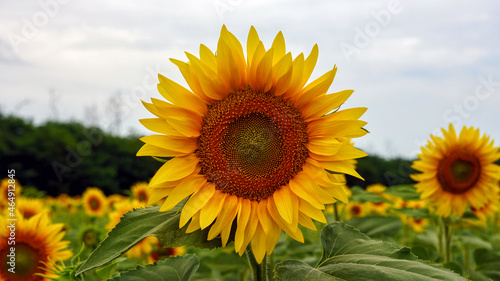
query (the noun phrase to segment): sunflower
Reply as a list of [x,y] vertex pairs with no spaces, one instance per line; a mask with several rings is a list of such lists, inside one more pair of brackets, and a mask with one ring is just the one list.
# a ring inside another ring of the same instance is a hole
[[137,209],[143,207],[142,203],[136,200],[131,201],[127,199],[127,200],[120,201],[115,203],[114,206],[114,210],[108,213],[109,222],[107,223],[105,227],[109,230],[113,229],[120,221],[124,214],[125,214],[134,209]]
[[500,166],[493,163],[500,158],[500,151],[486,135],[480,136],[479,130],[472,127],[463,127],[458,137],[452,124],[450,124],[448,131],[442,129],[444,137],[442,138],[431,135],[431,139],[426,146],[422,148],[422,153],[418,155],[419,159],[413,161],[412,168],[420,172],[419,174],[412,174],[411,178],[418,182],[415,186],[422,199],[428,200],[435,208],[438,216],[447,217],[451,215],[462,216],[467,206],[477,209],[482,208],[489,200],[492,195],[498,193],[498,181],[500,177]]
[[155,246],[154,251],[149,254],[148,259],[148,263],[158,262],[160,259],[165,258],[179,256],[185,255],[186,249],[184,246],[173,248],[166,248],[161,245],[161,244],[157,243]]
[[[47,274],[46,270],[42,268],[44,263],[49,264],[49,259],[55,262],[63,261],[72,256],[72,252],[66,249],[70,241],[61,241],[65,233],[62,229],[64,225],[60,223],[56,224],[51,223],[46,212],[42,212],[28,219],[17,213],[15,225],[15,245],[8,245],[7,241],[10,235],[9,223],[6,218],[0,218],[0,242],[0,263],[0,281],[16,281],[21,280],[29,281],[48,280],[41,276],[35,275],[36,273]],[[15,249],[15,260],[13,264],[15,267],[15,273],[9,272],[11,258],[7,255],[11,255],[11,247]]]
[[160,211],[170,210],[185,198],[189,197],[181,212],[180,228],[189,223],[188,232],[209,227],[208,240],[220,236],[225,247],[235,220],[235,251],[242,255],[250,242],[257,262],[262,261],[266,253],[270,254],[280,238],[281,230],[296,240],[304,242],[300,226],[315,229],[312,219],[326,223],[322,210],[337,199],[348,202],[341,183],[328,171],[362,177],[355,171],[352,159],[367,156],[349,143],[350,139],[362,136],[367,133],[362,127],[367,123],[358,119],[367,108],[338,109],[354,91],[347,90],[326,95],[337,71],[336,67],[307,85],[318,56],[317,44],[306,59],[302,53],[293,60],[291,53],[285,51],[285,42],[281,32],[276,36],[270,49],[266,50],[255,29],[251,27],[248,37],[246,60],[241,43],[223,25],[215,54],[204,45],[200,45],[200,58],[186,52],[189,62],[170,59],[177,65],[191,90],[159,74],[158,90],[168,102],[156,99],[143,105],[158,118],[140,120],[144,126],[159,134],[140,138],[146,144],[138,151],[137,156],[174,157],[160,168],[148,184],[151,190],[150,204],[165,198]]
[[485,205],[478,209],[471,207],[471,211],[476,215],[477,219],[478,217],[481,221],[486,222],[490,216],[491,217],[492,217],[498,212],[499,208],[498,210],[499,195],[497,194],[492,194],[491,198],[489,200]]
[[85,190],[82,196],[82,200],[85,212],[87,214],[99,217],[101,217],[107,212],[108,206],[107,199],[103,192],[98,188],[94,187],[90,187]]
[[354,218],[362,217],[366,215],[369,211],[370,209],[368,204],[366,203],[353,202],[349,202],[344,209],[345,217],[348,220]]
[[[5,178],[0,181],[0,190],[1,194],[0,207],[4,208],[2,207],[8,206],[8,202],[12,201],[11,200],[15,200],[21,196],[22,187],[21,186],[17,180],[18,179],[15,179]],[[13,198],[11,199],[9,200],[9,198]],[[11,193],[10,195],[8,194]]]
[[21,213],[23,217],[27,219],[39,213],[46,211],[48,211],[48,209],[45,205],[42,199],[36,198],[29,198],[19,197],[21,198],[17,198],[16,203],[17,210]]
[[147,204],[148,201],[150,196],[148,186],[149,185],[145,182],[139,182],[135,184],[130,188],[135,199],[142,203]]

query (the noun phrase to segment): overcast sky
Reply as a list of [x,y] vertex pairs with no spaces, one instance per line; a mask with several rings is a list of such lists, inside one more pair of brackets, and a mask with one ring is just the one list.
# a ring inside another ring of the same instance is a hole
[[[318,77],[337,64],[338,71],[330,92],[348,89],[356,90],[344,107],[369,107],[362,119],[368,122],[367,128],[371,133],[355,141],[356,145],[367,152],[387,156],[414,157],[431,133],[451,123],[477,127],[500,142],[500,1],[372,1],[295,1],[273,0],[138,1],[118,0],[112,1],[41,0],[37,1],[0,1],[0,109],[3,114],[13,114],[31,119],[36,123],[52,120],[76,120],[110,129],[121,134],[134,132],[140,135],[150,134],[139,124],[138,119],[152,117],[140,104],[140,99],[159,98],[156,88],[158,72],[184,85],[183,77],[168,58],[186,60],[184,50],[197,55],[200,42],[214,50],[223,24],[245,45],[249,27],[254,24],[267,49],[280,29],[284,34],[288,49],[294,57],[303,51],[306,56],[316,42],[319,46],[319,58],[312,78]],[[113,105],[120,105],[122,111],[112,112]],[[123,122],[117,127],[117,117]]]

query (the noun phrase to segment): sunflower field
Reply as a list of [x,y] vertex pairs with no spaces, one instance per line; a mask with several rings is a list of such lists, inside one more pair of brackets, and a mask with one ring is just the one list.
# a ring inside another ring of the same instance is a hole
[[[63,186],[53,179],[47,179],[48,189],[26,185],[19,179],[18,167],[7,167],[6,176],[1,182],[0,245],[0,281],[33,280],[353,280],[500,280],[500,216],[499,212],[500,150],[489,137],[473,127],[456,128],[451,124],[442,130],[442,137],[431,135],[417,158],[410,162],[411,173],[398,173],[399,181],[371,182],[365,186],[356,185],[370,176],[360,165],[366,153],[355,147],[356,139],[367,135],[366,121],[360,119],[368,108],[343,108],[344,103],[355,91],[349,90],[327,93],[337,72],[336,66],[312,82],[308,82],[318,58],[318,45],[313,46],[309,55],[287,53],[283,34],[279,31],[270,48],[266,49],[255,28],[250,28],[245,50],[239,40],[223,25],[215,52],[202,44],[198,56],[186,53],[187,61],[171,59],[182,74],[188,89],[159,73],[158,90],[164,100],[152,98],[142,103],[151,114],[139,122],[155,134],[139,138],[143,145],[133,153],[156,163],[129,161],[118,140],[102,149],[102,134],[80,128],[87,141],[75,143],[76,149],[66,149],[61,159],[48,164],[59,179],[86,165],[97,174],[81,174],[69,185]],[[32,149],[41,157],[16,161],[19,155],[7,146],[16,141],[10,135],[0,148],[6,159],[23,168],[46,158],[45,150]],[[31,170],[22,176],[32,180],[44,173]],[[85,162],[92,158],[102,165],[98,175],[94,165]],[[83,192],[68,194],[79,186],[85,186]],[[61,131],[47,129],[46,133],[61,136]],[[63,147],[47,143],[47,151]],[[30,150],[37,142],[26,142]],[[135,183],[124,187],[121,181]],[[104,151],[111,157],[98,156]]]

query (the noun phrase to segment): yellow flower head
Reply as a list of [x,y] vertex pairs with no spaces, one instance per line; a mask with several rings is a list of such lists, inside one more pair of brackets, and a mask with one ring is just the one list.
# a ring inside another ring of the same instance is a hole
[[490,199],[491,195],[498,192],[498,181],[500,177],[500,167],[493,163],[500,158],[500,152],[487,135],[480,136],[479,130],[472,127],[468,128],[464,126],[458,137],[452,124],[450,124],[448,131],[441,129],[445,137],[441,138],[431,135],[431,139],[426,146],[422,148],[422,153],[418,155],[419,159],[414,161],[412,167],[421,173],[411,175],[412,179],[419,182],[415,185],[422,199],[428,200],[436,209],[436,214],[445,217],[452,215],[462,216],[468,204],[475,209],[481,209]]
[[139,182],[135,184],[130,188],[135,199],[142,203],[144,203],[144,205],[146,205],[148,201],[150,196],[150,192],[148,188],[148,184],[145,182]]
[[170,59],[179,68],[190,90],[159,74],[158,91],[168,102],[156,99],[143,105],[157,117],[141,120],[142,125],[159,134],[141,138],[145,144],[138,152],[138,156],[175,157],[163,165],[149,183],[151,194],[149,204],[166,198],[160,211],[168,211],[185,198],[189,197],[181,212],[180,228],[189,223],[188,232],[210,227],[208,240],[220,236],[225,247],[235,220],[235,251],[242,255],[249,243],[258,262],[272,252],[279,239],[282,230],[298,241],[304,241],[300,226],[316,229],[311,219],[326,222],[322,210],[337,199],[348,202],[342,184],[326,170],[361,177],[354,169],[353,159],[367,155],[345,140],[365,135],[366,131],[361,128],[367,123],[358,119],[367,108],[338,109],[354,91],[348,90],[327,94],[336,73],[336,67],[307,85],[317,60],[319,48],[315,45],[307,59],[301,54],[294,58],[286,49],[282,32],[278,33],[270,49],[266,50],[255,29],[251,28],[247,39],[246,58],[239,40],[223,26],[217,46],[216,54],[201,44],[199,58],[187,52],[188,62]]
[[[45,278],[34,274],[38,273],[49,274],[44,268],[44,263],[50,264],[49,259],[55,262],[63,261],[72,256],[72,252],[67,249],[70,241],[61,241],[65,234],[62,230],[64,225],[60,223],[56,224],[51,223],[46,212],[42,212],[28,219],[24,218],[21,214],[17,213],[15,225],[15,244],[9,245],[7,242],[11,234],[11,229],[7,226],[12,226],[11,222],[8,222],[6,218],[0,217],[0,250],[0,281],[10,281],[25,280],[36,281],[45,280]],[[10,262],[11,248],[15,248],[15,259],[14,263],[15,269],[15,274],[7,270],[12,267],[7,263]]]
[[15,179],[5,178],[0,181],[0,193],[1,191],[0,200],[0,207],[4,208],[2,207],[8,206],[8,203],[17,200],[21,195],[22,188],[17,179]]
[[21,213],[23,217],[27,219],[33,217],[33,216],[42,212],[49,211],[49,210],[41,199],[37,198],[27,198],[21,197],[16,200],[16,204],[17,210]]
[[101,217],[105,214],[108,209],[107,199],[105,195],[99,188],[93,187],[88,187],[82,196],[82,200],[85,212],[87,214],[99,217]]

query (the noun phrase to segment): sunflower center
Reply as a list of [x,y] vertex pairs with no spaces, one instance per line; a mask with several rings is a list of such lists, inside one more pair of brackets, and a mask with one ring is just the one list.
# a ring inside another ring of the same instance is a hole
[[248,88],[229,94],[226,98],[211,105],[203,120],[201,133],[198,139],[199,147],[197,154],[200,160],[201,173],[205,175],[209,181],[215,183],[216,187],[223,192],[252,200],[261,200],[269,197],[281,186],[287,184],[294,175],[300,171],[308,156],[306,125],[300,114],[290,102],[269,93],[265,93]]
[[464,193],[475,186],[480,176],[481,166],[479,160],[474,155],[461,151],[453,151],[450,155],[441,160],[438,171],[438,179],[444,190],[451,193],[458,194]]
[[141,190],[138,194],[138,201],[142,202],[146,202],[147,200],[147,193],[146,195],[145,191]]
[[93,197],[92,196],[89,200],[89,205],[92,210],[95,211],[99,210],[100,206],[100,202],[97,198]]
[[[47,261],[45,255],[42,254],[42,250],[33,248],[32,246],[26,243],[16,241],[15,250],[15,274],[8,271],[7,272],[7,268],[11,268],[11,265],[7,264],[10,260],[6,255],[10,253],[6,251],[0,251],[2,255],[2,265],[0,268],[0,280],[2,276],[8,280],[43,280],[43,277],[38,276],[34,276],[35,273],[41,273],[44,271],[38,267],[43,266],[39,261]],[[7,246],[4,250],[8,250]]]

